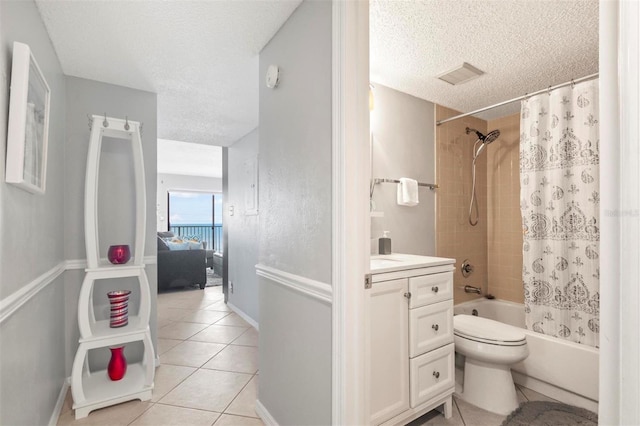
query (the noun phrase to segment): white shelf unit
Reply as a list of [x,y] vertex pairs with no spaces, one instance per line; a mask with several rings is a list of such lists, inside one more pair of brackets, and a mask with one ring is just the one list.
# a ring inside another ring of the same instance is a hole
[[[146,225],[146,197],[140,126],[137,122],[93,115],[87,162],[85,190],[85,241],[87,256],[87,264],[78,302],[78,321],[80,333],[79,345],[72,368],[71,385],[76,419],[84,418],[93,410],[135,399],[150,400],[153,387],[155,357],[149,328],[150,306],[150,290],[144,263],[144,241]],[[100,157],[103,137],[119,139],[130,143],[134,171],[135,203],[135,236],[132,261],[123,265],[114,265],[101,258],[98,230],[98,190]],[[97,281],[119,278],[137,278],[140,303],[137,315],[130,315],[127,326],[111,329],[108,319],[97,321],[94,310],[94,289]],[[120,381],[112,381],[108,376],[106,367],[92,371],[89,364],[89,350],[120,346],[141,341],[144,349],[142,361],[129,364],[125,375]]]

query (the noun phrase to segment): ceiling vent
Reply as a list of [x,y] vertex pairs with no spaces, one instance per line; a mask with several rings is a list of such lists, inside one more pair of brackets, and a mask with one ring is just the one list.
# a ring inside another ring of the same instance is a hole
[[457,68],[444,73],[438,76],[438,78],[452,85],[458,85],[467,82],[476,78],[484,74],[484,72],[473,66],[465,62],[461,66]]

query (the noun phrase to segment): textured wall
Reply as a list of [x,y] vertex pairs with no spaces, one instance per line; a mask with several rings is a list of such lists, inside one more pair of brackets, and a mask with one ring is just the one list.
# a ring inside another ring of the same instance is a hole
[[[1,36],[3,84],[0,120],[0,204],[1,208],[0,219],[1,232],[0,247],[0,298],[6,297],[36,277],[58,264],[65,256],[61,248],[63,233],[62,229],[64,188],[65,98],[65,82],[62,70],[35,5],[33,1],[3,1],[0,6],[2,10]],[[34,195],[4,182],[8,109],[13,45],[15,40],[29,45],[51,89],[50,121],[48,147],[46,194]]]
[[[260,210],[266,214],[260,214],[260,263],[279,269],[327,283],[331,281],[331,122],[331,2],[304,2],[260,54],[260,159],[259,163],[260,185]],[[279,65],[281,69],[280,85],[274,90],[268,89],[263,82],[267,67],[271,64]]]
[[[434,120],[435,108],[434,104],[386,87],[373,82],[374,88],[375,107],[371,114],[372,150],[372,177],[397,179],[401,177],[406,177],[429,183],[435,183],[435,125]],[[398,206],[396,202],[397,184],[380,184],[375,187],[373,198],[376,210],[384,212],[384,218],[371,218],[372,254],[378,254],[378,239],[386,229],[391,232],[392,252],[425,255],[435,255],[435,191],[419,186],[419,205],[414,207]]]
[[260,377],[258,399],[276,420],[279,425],[331,425],[331,379],[332,375],[331,352],[331,306],[311,299],[262,277],[258,277],[260,289]]
[[522,266],[523,258],[522,251],[523,235],[519,200],[520,194],[519,163],[520,118],[519,113],[487,122],[489,131],[499,129],[501,133],[500,138],[488,147],[487,166],[488,225],[487,232],[488,266],[488,281],[490,293],[500,299],[523,303],[524,299],[522,280]]
[[[67,97],[66,133],[67,139],[65,150],[67,162],[65,170],[65,252],[68,259],[86,259],[84,235],[84,192],[89,133],[86,114],[104,114],[117,118],[127,117],[144,124],[142,137],[147,204],[145,255],[152,256],[156,254],[156,192],[157,146],[156,123],[157,109],[156,94],[74,77],[66,77]],[[130,163],[129,151],[124,143],[106,139],[103,142],[103,155],[101,159],[100,193],[98,199],[101,207],[99,217],[101,251],[103,255],[116,238],[126,240],[133,235],[134,214],[133,203],[133,191],[122,180],[110,182],[118,170],[126,176],[132,172],[123,165]],[[97,314],[106,314],[105,308],[109,303],[104,294],[112,289],[127,288],[133,289],[138,285],[134,279],[100,281],[100,294],[94,296]],[[150,323],[152,339],[156,343],[156,313],[157,275],[148,271],[156,269],[156,265],[149,265],[147,269],[151,295],[151,318]],[[77,296],[82,280],[76,273],[69,273],[66,280],[67,298],[75,302],[67,309],[77,310]],[[139,300],[134,291],[131,298],[131,309],[135,312]],[[73,322],[68,323],[69,333],[77,333],[77,323]],[[78,340],[71,340],[70,357],[74,355]],[[133,351],[126,353],[127,357],[136,358],[137,354]]]
[[[63,239],[64,190],[65,98],[65,81],[58,59],[33,1],[0,1],[0,248],[0,299],[4,299],[64,260]],[[36,295],[0,325],[0,425],[31,425],[48,423],[65,378],[65,326],[63,277],[59,277]],[[6,140],[13,41],[19,41],[29,45],[52,91],[50,118],[46,191],[45,195],[33,195],[4,182]]]
[[[259,159],[259,229],[260,239],[259,260],[261,264],[287,272],[326,283],[331,283],[331,148],[332,108],[331,100],[332,50],[332,2],[304,1],[260,54]],[[280,425],[331,424],[331,307],[322,302],[261,278],[259,282],[260,342],[260,380],[257,397]],[[281,83],[275,90],[266,88],[262,81],[269,64],[278,64],[281,70]]]
[[[258,287],[255,266],[258,262],[258,215],[246,215],[245,202],[245,197],[253,181],[247,173],[246,164],[247,160],[253,159],[257,161],[258,151],[258,130],[256,129],[232,145],[228,149],[228,165],[227,169],[228,183],[228,193],[223,214],[224,218],[224,225],[227,229],[228,235],[228,248],[225,255],[228,266],[228,280],[233,282],[233,292],[228,294],[228,301],[255,321],[259,323],[258,298]],[[235,215],[229,216],[229,206],[233,206]]]
[[[481,155],[476,163],[477,183],[476,189],[480,218],[477,226],[471,226],[468,221],[468,214],[472,185],[472,170],[473,145],[476,140],[475,134],[465,134],[465,127],[472,127],[486,134],[487,126],[486,121],[471,117],[467,117],[437,126],[436,132],[436,170],[437,182],[440,186],[436,196],[436,227],[437,231],[436,252],[438,256],[456,259],[456,269],[454,273],[454,302],[459,303],[479,297],[473,294],[467,294],[462,290],[465,285],[480,287],[487,292],[487,209],[486,152]],[[456,111],[436,105],[436,121],[459,114]],[[470,277],[464,278],[459,270],[464,259],[469,259],[475,270]]]

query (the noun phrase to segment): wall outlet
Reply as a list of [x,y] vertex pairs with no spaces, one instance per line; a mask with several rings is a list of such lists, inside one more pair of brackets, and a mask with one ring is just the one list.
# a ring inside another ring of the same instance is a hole
[[229,281],[229,292],[232,293],[234,292],[233,283],[232,281]]

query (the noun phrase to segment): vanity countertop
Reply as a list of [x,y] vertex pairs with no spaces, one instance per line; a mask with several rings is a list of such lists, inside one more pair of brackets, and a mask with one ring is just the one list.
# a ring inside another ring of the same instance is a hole
[[370,262],[371,273],[375,274],[427,267],[446,265],[455,263],[455,259],[435,257],[397,253],[393,253],[388,255],[372,255]]

